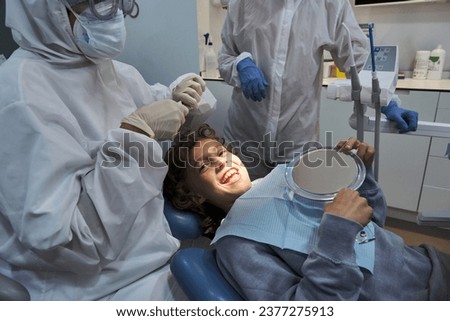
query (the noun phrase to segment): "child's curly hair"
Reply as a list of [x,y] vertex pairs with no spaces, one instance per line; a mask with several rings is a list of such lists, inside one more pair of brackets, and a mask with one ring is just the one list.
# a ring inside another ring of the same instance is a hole
[[213,236],[221,221],[225,217],[226,213],[220,209],[210,204],[202,202],[202,197],[193,192],[187,187],[186,180],[186,170],[189,163],[189,154],[191,150],[199,140],[207,138],[213,139],[224,145],[224,139],[216,136],[215,130],[207,124],[203,124],[197,130],[185,133],[180,133],[175,137],[173,145],[167,152],[165,156],[165,161],[168,165],[169,169],[164,182],[164,191],[165,195],[172,203],[175,208],[180,210],[191,211],[199,214],[202,219],[202,226],[204,231],[204,235],[209,237]]

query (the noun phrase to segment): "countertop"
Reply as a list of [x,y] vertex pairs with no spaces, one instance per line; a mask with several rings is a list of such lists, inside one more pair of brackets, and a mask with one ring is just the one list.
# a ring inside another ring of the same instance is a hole
[[[402,90],[413,90],[434,91],[450,91],[450,79],[434,80],[420,80],[409,78],[403,79],[398,79],[396,88]],[[334,81],[339,78],[324,78],[323,83],[324,86],[327,86]]]
[[[397,90],[408,90],[437,91],[450,92],[450,79],[434,80],[420,80],[409,78],[403,79],[398,79],[397,84]],[[323,78],[323,86],[327,86],[334,81],[340,78]],[[215,81],[223,81],[221,77],[213,78],[203,77],[204,80]]]

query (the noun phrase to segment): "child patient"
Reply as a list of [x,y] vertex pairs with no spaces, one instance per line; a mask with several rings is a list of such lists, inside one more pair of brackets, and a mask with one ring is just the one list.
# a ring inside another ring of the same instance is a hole
[[354,138],[341,140],[335,148],[346,153],[354,150],[366,167],[367,175],[358,191],[342,188],[331,202],[315,201],[293,195],[285,183],[284,173],[287,165],[281,164],[264,178],[251,182],[246,169],[238,157],[226,148],[222,140],[216,137],[214,130],[206,124],[197,130],[177,137],[173,146],[166,154],[169,171],[164,183],[164,191],[176,208],[197,212],[202,217],[205,234],[215,238],[212,242],[216,249],[218,266],[225,277],[246,300],[450,300],[450,255],[439,251],[429,245],[407,246],[400,237],[383,228],[387,209],[383,194],[373,178],[371,168],[375,153],[373,147]]

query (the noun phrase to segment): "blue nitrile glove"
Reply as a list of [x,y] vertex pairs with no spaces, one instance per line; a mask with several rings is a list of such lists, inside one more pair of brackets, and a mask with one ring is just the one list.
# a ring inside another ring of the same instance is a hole
[[411,131],[416,131],[418,123],[418,114],[416,111],[408,110],[399,107],[396,101],[392,100],[388,105],[381,108],[381,112],[385,115],[387,119],[396,122],[399,133],[405,133]]
[[260,101],[266,97],[265,90],[268,84],[261,70],[256,65],[251,58],[245,58],[237,64],[237,69],[239,73],[241,84],[241,89],[243,90],[244,96],[248,99],[250,98],[254,101]]

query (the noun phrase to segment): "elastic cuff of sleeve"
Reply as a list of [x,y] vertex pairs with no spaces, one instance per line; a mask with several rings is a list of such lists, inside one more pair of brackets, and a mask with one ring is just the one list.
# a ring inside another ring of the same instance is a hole
[[243,60],[247,58],[249,58],[253,60],[253,59],[252,55],[248,52],[243,52],[237,56],[235,63],[236,67],[238,63]]
[[336,262],[343,262],[354,263],[356,259],[354,249],[355,238],[358,232],[362,230],[363,226],[355,222],[335,215],[330,213],[325,213],[322,219],[319,229],[319,240],[317,246],[317,251]]
[[397,103],[398,106],[401,106],[401,100],[398,95],[394,94],[393,93],[391,100],[392,101],[396,103]]
[[244,52],[237,56],[237,57],[235,61],[234,66],[235,71],[239,71],[237,69],[238,64],[243,60],[247,58],[250,58],[252,61],[253,59],[252,55],[248,52]]
[[133,126],[146,133],[150,138],[154,138],[155,137],[155,133],[154,132],[147,123],[138,118],[132,117],[132,115],[129,115],[131,116],[122,119],[121,122],[121,123],[125,123]]
[[239,73],[237,69],[237,64],[241,61],[246,58],[250,58],[253,59],[251,54],[248,52],[243,52],[237,56],[233,64],[232,71],[232,78],[235,79],[235,80],[239,88],[241,85],[239,75]]

